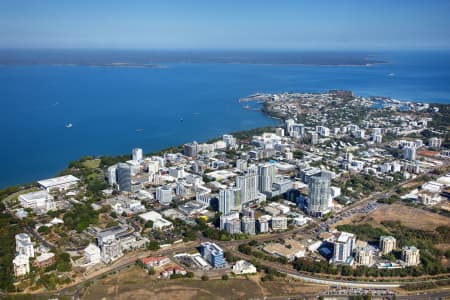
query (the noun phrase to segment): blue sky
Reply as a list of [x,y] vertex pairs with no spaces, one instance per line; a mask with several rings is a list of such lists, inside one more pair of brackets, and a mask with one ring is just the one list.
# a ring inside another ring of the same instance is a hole
[[159,1],[143,0],[78,0],[74,1],[54,0],[0,0],[0,48],[119,48],[154,49],[177,48],[280,49],[363,49],[450,48],[450,1],[444,0],[299,0],[287,1],[241,0],[177,1],[163,0]]

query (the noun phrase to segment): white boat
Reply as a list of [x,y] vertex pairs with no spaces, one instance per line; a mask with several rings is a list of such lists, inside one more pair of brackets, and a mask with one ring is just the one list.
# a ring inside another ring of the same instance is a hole
[[70,128],[74,126],[73,125],[72,123],[68,123],[66,126],[66,128]]

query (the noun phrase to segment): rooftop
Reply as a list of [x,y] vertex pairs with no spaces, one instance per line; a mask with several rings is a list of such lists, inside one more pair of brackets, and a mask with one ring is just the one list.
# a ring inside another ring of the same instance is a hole
[[70,183],[74,183],[79,181],[79,179],[72,175],[66,175],[64,176],[58,177],[42,180],[38,181],[38,184],[46,188]]

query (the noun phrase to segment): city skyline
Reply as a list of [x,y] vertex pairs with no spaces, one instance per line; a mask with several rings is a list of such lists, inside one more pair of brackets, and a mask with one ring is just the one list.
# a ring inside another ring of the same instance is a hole
[[317,1],[283,1],[282,6],[279,2],[257,1],[214,3],[202,1],[187,4],[181,1],[158,3],[153,1],[111,2],[104,1],[67,3],[46,0],[38,1],[5,2],[0,4],[0,48],[106,48],[129,49],[329,49],[333,50],[352,49],[450,48],[450,20],[447,16],[450,9],[450,2],[437,0],[429,2],[419,1]]

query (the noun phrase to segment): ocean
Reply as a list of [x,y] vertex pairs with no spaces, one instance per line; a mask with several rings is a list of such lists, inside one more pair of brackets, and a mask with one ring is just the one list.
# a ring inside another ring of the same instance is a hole
[[[0,188],[11,185],[30,182],[54,176],[66,167],[70,161],[76,160],[85,155],[113,155],[129,153],[133,147],[141,147],[147,153],[194,140],[203,141],[230,132],[277,124],[280,122],[269,118],[257,111],[244,110],[238,99],[256,92],[322,92],[332,89],[349,89],[362,96],[387,96],[398,99],[428,102],[450,103],[450,51],[397,51],[393,52],[373,52],[374,61],[387,61],[381,64],[349,60],[348,64],[333,60],[327,60],[322,64],[313,60],[310,65],[306,61],[274,59],[273,55],[264,60],[264,53],[259,55],[257,60],[241,59],[236,53],[231,60],[201,59],[201,55],[197,55],[195,60],[162,58],[147,62],[161,66],[156,68],[134,66],[116,67],[92,64],[61,61],[18,60],[9,63],[0,57],[0,105],[2,111],[0,122],[0,135],[2,139],[0,150]],[[115,52],[114,60],[106,61],[110,63],[116,62],[121,52]],[[66,128],[67,123],[72,123],[72,128]],[[134,56],[128,53],[127,58]]]

